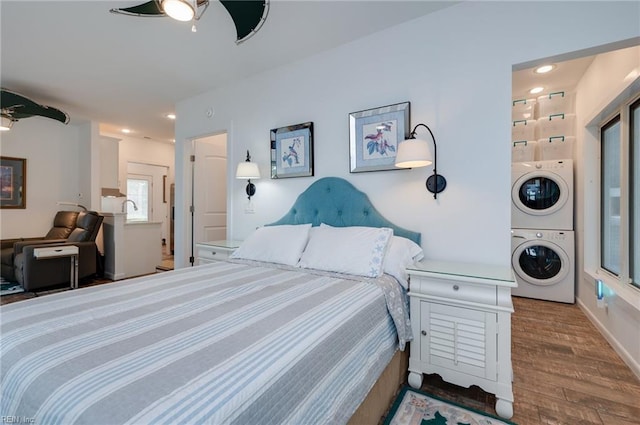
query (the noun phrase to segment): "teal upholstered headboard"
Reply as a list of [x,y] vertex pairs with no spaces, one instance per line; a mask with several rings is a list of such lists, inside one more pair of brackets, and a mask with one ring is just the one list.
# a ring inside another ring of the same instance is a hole
[[394,235],[401,236],[420,244],[422,235],[395,225],[381,215],[371,203],[367,195],[357,189],[350,183],[344,179],[333,177],[326,177],[318,180],[309,186],[297,199],[286,215],[270,225],[297,224],[311,223],[314,227],[323,223],[337,227],[355,226],[388,227],[394,229]]

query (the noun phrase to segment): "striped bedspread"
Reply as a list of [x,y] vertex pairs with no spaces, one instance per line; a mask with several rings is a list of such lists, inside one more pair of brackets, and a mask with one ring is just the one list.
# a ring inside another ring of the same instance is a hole
[[216,263],[32,299],[1,307],[1,417],[24,423],[47,424],[269,424],[346,424],[398,347],[397,324],[402,335],[409,331],[402,292],[392,289],[400,285],[388,276],[375,280],[353,280],[343,276],[236,262]]

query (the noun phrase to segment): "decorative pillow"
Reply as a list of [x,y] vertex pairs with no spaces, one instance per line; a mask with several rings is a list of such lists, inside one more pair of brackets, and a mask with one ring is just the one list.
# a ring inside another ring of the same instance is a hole
[[411,264],[424,258],[423,249],[414,242],[406,238],[393,235],[390,241],[388,249],[384,260],[383,269],[384,273],[388,274],[396,278],[406,290],[408,287],[408,277],[406,269]]
[[393,234],[392,229],[354,226],[355,227],[333,227],[322,223],[321,226],[314,229],[306,248],[303,253],[299,263],[299,267],[331,271],[373,277],[381,276],[384,258],[389,240]]
[[268,226],[260,227],[251,235],[231,254],[230,258],[239,258],[296,266],[308,241],[311,224],[304,224],[302,225],[290,225]]

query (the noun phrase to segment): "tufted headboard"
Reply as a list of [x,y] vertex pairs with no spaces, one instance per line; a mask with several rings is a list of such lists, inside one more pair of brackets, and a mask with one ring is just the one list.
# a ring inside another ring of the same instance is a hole
[[327,177],[318,180],[310,185],[304,192],[300,194],[291,208],[281,219],[267,225],[302,224],[311,223],[314,227],[323,223],[336,227],[357,226],[380,227],[388,227],[393,229],[394,235],[404,237],[420,244],[422,235],[395,225],[381,215],[371,203],[367,195],[357,189],[350,183],[344,179],[333,177]]

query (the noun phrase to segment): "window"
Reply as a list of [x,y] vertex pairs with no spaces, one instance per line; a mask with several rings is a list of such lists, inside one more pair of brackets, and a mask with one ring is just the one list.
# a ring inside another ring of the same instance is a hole
[[618,276],[620,272],[620,234],[621,230],[620,225],[620,117],[617,116],[603,127],[601,133],[601,150],[602,166],[601,189],[601,267]]
[[127,180],[127,199],[134,202],[127,202],[127,220],[145,221],[149,221],[151,201],[151,191],[152,181],[150,177],[142,176],[133,177],[130,175]]
[[637,205],[640,199],[640,99],[636,99],[632,104],[627,103],[600,128],[601,152],[601,170],[600,187],[601,203],[600,226],[600,267],[616,277],[622,282],[628,282],[640,288],[640,209]]

